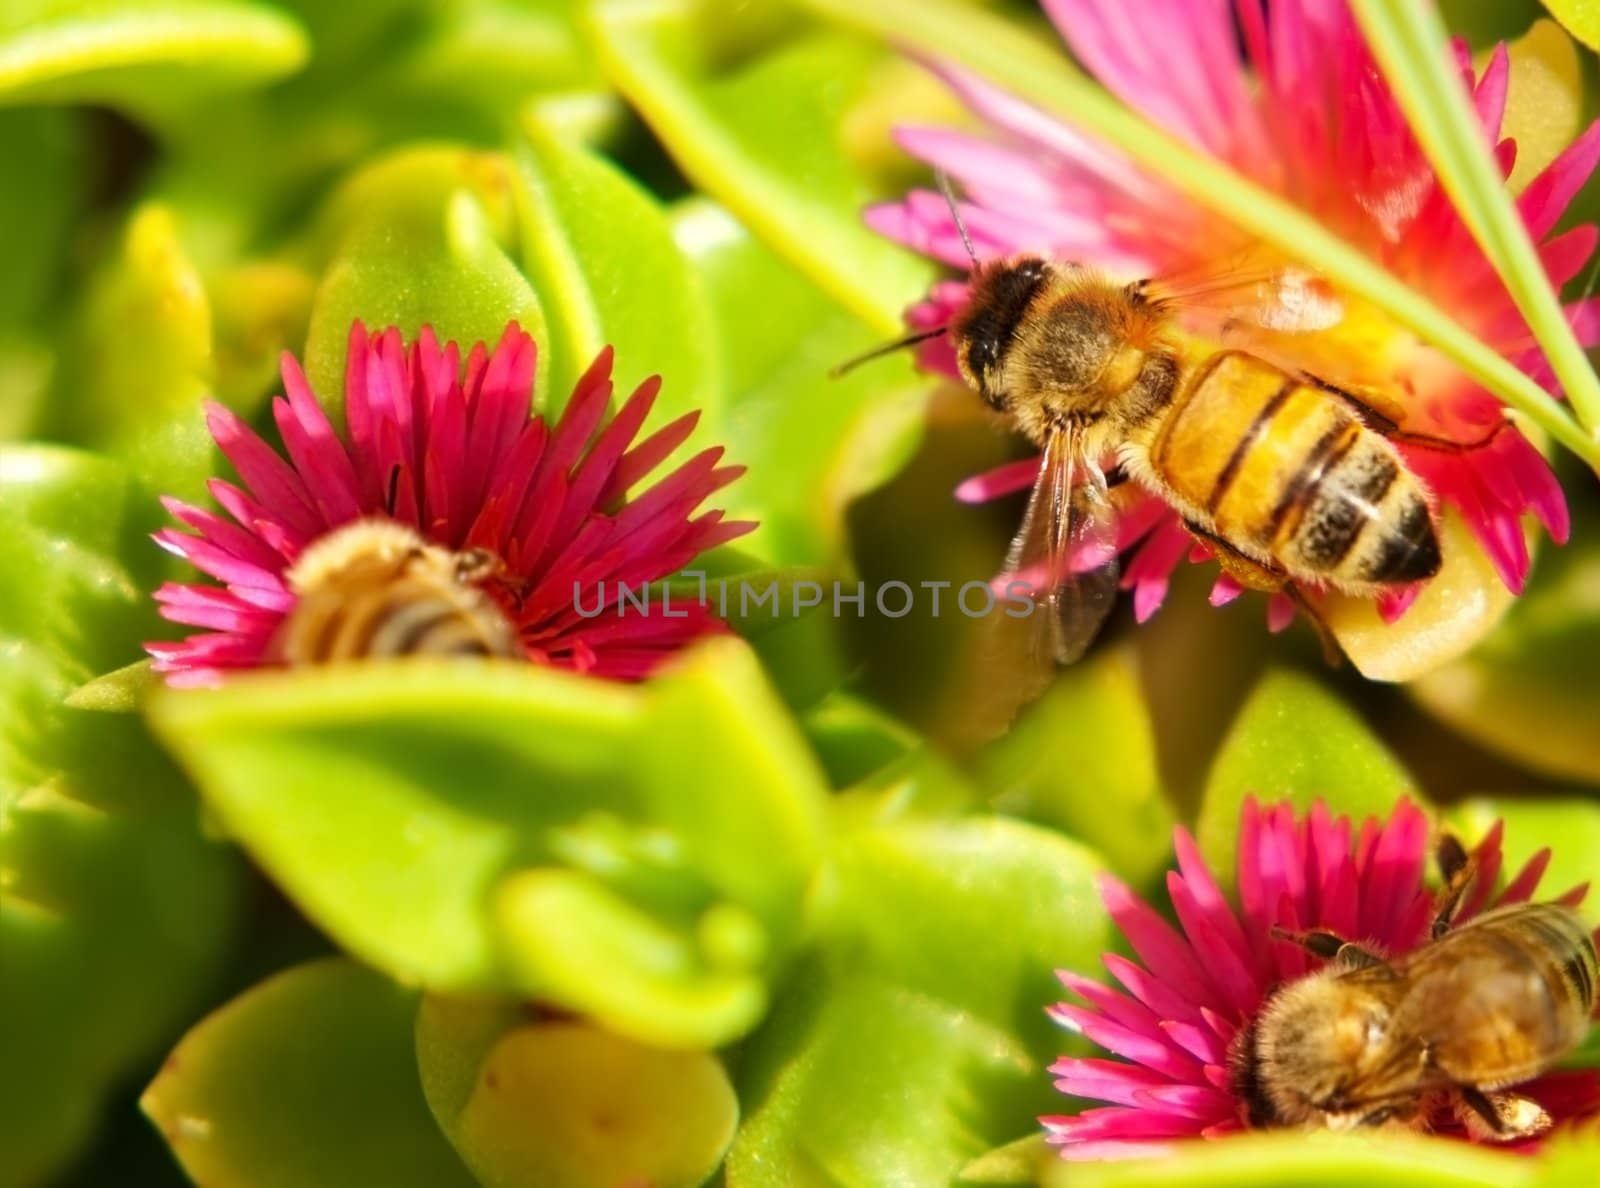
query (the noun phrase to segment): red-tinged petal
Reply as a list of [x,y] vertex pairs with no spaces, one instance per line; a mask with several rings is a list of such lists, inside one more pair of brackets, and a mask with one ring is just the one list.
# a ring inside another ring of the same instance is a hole
[[1048,1069],[1057,1078],[1053,1084],[1059,1091],[1071,1095],[1125,1105],[1137,1105],[1136,1096],[1151,1089],[1172,1084],[1170,1080],[1161,1073],[1143,1066],[1117,1061],[1093,1058],[1062,1058]]
[[554,430],[547,465],[564,472],[569,471],[588,445],[592,434],[605,414],[613,387],[610,377],[613,359],[611,348],[606,347],[578,383]]
[[[1169,1157],[1173,1154],[1173,1145],[1169,1143],[1110,1140],[1075,1141],[1069,1146],[1062,1146],[1059,1153],[1064,1160],[1073,1161],[1125,1160],[1142,1159],[1152,1160]],[[1066,1136],[1049,1135],[1046,1142],[1058,1143],[1067,1141]]]
[[1488,139],[1492,142],[1499,140],[1509,90],[1510,70],[1509,54],[1505,43],[1498,43],[1474,90],[1473,97],[1479,120]]
[[297,531],[313,535],[325,527],[300,477],[228,408],[212,401],[205,406],[206,420],[213,439],[235,469],[254,498],[272,507],[278,517]]
[[1184,1115],[1197,1121],[1209,1123],[1221,1120],[1232,1112],[1232,1104],[1228,1096],[1203,1085],[1168,1084],[1138,1091],[1136,1104],[1170,1113]]
[[1102,959],[1112,976],[1126,988],[1129,993],[1159,1017],[1195,1022],[1201,1019],[1200,1008],[1191,1000],[1180,994],[1164,981],[1151,974],[1135,963],[1115,954],[1105,954]]
[[1032,457],[1003,465],[965,480],[955,490],[956,499],[964,503],[982,503],[1031,488],[1039,475],[1040,457]]
[[1188,943],[1152,909],[1112,876],[1102,874],[1098,880],[1101,900],[1106,909],[1145,965],[1153,974],[1198,1005],[1215,1001],[1215,992],[1204,975]]
[[1586,881],[1579,884],[1556,898],[1553,902],[1570,907],[1578,907],[1586,897],[1590,887],[1590,883]]
[[1526,902],[1531,899],[1552,858],[1552,850],[1545,846],[1532,856],[1499,897],[1497,906],[1501,906]]
[[1532,180],[1516,201],[1530,234],[1536,241],[1541,240],[1552,230],[1572,200],[1600,163],[1600,121],[1595,121]]
[[1214,1064],[1226,1059],[1226,1047],[1209,1028],[1172,1020],[1160,1022],[1159,1027],[1171,1042],[1186,1054],[1202,1064]]

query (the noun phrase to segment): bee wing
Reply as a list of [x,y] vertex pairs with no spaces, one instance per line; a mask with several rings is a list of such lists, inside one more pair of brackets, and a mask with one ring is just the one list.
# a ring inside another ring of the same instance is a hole
[[1105,476],[1095,462],[1083,456],[1076,430],[1066,427],[1051,432],[1019,532],[1011,544],[1002,576],[1008,590],[1017,582],[1031,590],[1034,604],[1031,616],[1036,653],[1063,665],[1080,658],[1098,633],[1118,596],[1119,570],[1113,516]]
[[1254,253],[1242,253],[1208,260],[1146,280],[1143,295],[1170,308],[1196,330],[1238,345],[1258,331],[1270,336],[1304,334],[1327,329],[1344,319],[1344,305],[1330,285],[1314,273],[1301,267]]

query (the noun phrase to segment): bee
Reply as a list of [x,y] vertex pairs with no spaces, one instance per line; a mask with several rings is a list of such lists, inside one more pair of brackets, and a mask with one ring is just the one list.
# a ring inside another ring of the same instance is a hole
[[280,662],[297,665],[424,654],[518,658],[522,653],[516,629],[500,606],[477,583],[495,575],[499,561],[485,549],[454,552],[429,543],[410,527],[386,518],[369,518],[346,524],[309,546],[288,571],[285,579],[298,600],[273,639],[272,654]]
[[[1030,253],[981,262],[973,250],[945,178],[939,178],[972,263],[968,304],[948,325],[910,336],[849,364],[938,335],[947,335],[962,376],[984,401],[1043,452],[1040,471],[1000,579],[1021,579],[1036,592],[1049,653],[1061,664],[1076,661],[1096,635],[1116,597],[1118,578],[1112,485],[1128,479],[1166,502],[1241,587],[1288,594],[1321,630],[1321,621],[1301,587],[1370,598],[1435,576],[1442,559],[1430,493],[1395,445],[1401,440],[1453,450],[1471,447],[1398,431],[1399,414],[1381,393],[1348,391],[1244,349],[1221,349],[1181,326],[1178,313],[1231,291],[1256,303],[1259,328],[1290,332],[1330,324],[1330,301],[1309,300],[1305,274],[1286,269],[1211,276],[1185,286],[1179,278],[1151,278],[1123,285],[1086,269]],[[1250,318],[1236,316],[1222,329],[1237,332]]]
[[1429,943],[1392,961],[1330,933],[1278,934],[1329,960],[1321,970],[1282,986],[1271,996],[1254,1024],[1241,1033],[1232,1055],[1233,1085],[1248,1104],[1249,1122],[1259,1126],[1317,1126],[1341,1130],[1384,1125],[1427,1127],[1436,1108],[1448,1108],[1475,1139],[1504,1142],[1538,1135],[1552,1121],[1541,1105],[1511,1088],[1544,1072],[1586,1037],[1594,1004],[1597,964],[1593,937],[1574,911],[1558,903],[1508,905],[1452,927],[1449,920],[1471,875],[1460,848],[1452,842],[1441,847],[1442,866],[1456,866]]

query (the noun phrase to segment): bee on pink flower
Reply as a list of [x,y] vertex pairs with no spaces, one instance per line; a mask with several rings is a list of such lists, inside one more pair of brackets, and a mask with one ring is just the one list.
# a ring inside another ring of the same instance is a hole
[[164,529],[156,542],[221,583],[168,583],[155,592],[164,618],[204,632],[145,645],[170,685],[213,685],[229,670],[423,652],[509,657],[616,679],[641,679],[684,645],[725,627],[700,603],[618,602],[602,614],[607,585],[637,590],[675,574],[701,553],[749,532],[756,525],[699,508],[743,471],[721,464],[721,447],[704,449],[649,486],[644,482],[691,434],[699,414],[688,413],[638,440],[661,384],[652,377],[610,415],[612,353],[607,347],[583,375],[554,425],[532,410],[537,346],[514,322],[492,351],[477,343],[463,365],[456,343],[441,346],[428,327],[408,346],[395,328],[372,338],[358,322],[351,330],[343,405],[345,433],[336,431],[291,355],[282,360],[286,394],[272,406],[285,454],[275,451],[227,408],[213,403],[206,412],[212,435],[242,481],[211,480],[210,490],[226,516],[168,498],[166,509],[193,532]]
[[[1510,295],[1444,193],[1342,0],[1045,0],[1044,7],[1080,61],[1114,93],[1156,123],[1314,214],[1542,382],[1552,377]],[[903,148],[962,183],[964,203],[923,191],[867,212],[879,232],[959,269],[1033,256],[1078,265],[1122,282],[1226,272],[1229,260],[1274,265],[1263,249],[1115,151],[967,72],[937,64],[933,68],[987,126],[981,134],[917,126],[898,130]],[[1531,564],[1523,519],[1531,515],[1559,542],[1570,525],[1563,493],[1539,451],[1506,420],[1498,400],[1381,312],[1313,277],[1259,307],[1250,284],[1213,286],[1203,300],[1173,307],[1192,330],[1379,406],[1396,453],[1440,514],[1458,514],[1508,590],[1521,593]],[[1135,617],[1142,622],[1159,609],[1178,563],[1218,558],[1217,542],[1196,536],[1168,500],[1136,490],[1119,492],[1112,543],[1124,557],[1119,584],[1132,591]],[[1598,233],[1591,225],[1555,233],[1557,221],[1600,159],[1599,123],[1590,127],[1525,188],[1516,201],[1554,287],[1577,276],[1593,253]],[[908,315],[924,367],[971,380],[943,327],[959,327],[972,308],[973,284],[967,280],[942,282]],[[1499,138],[1509,80],[1509,55],[1501,45],[1478,77],[1462,54],[1462,73],[1503,169],[1510,173],[1516,146]],[[1028,459],[968,480],[956,493],[967,502],[1024,490],[1041,476],[1041,459]],[[1298,579],[1270,602],[1270,625],[1284,627],[1316,585]],[[1567,309],[1580,341],[1600,342],[1600,303],[1587,299]],[[1368,593],[1389,622],[1406,612],[1419,588],[1415,584]],[[1246,587],[1223,559],[1211,602],[1228,602]]]
[[1104,965],[1120,986],[1107,986],[1073,971],[1059,974],[1076,1001],[1055,1006],[1052,1017],[1115,1057],[1064,1057],[1051,1068],[1062,1093],[1107,1104],[1041,1120],[1063,1157],[1077,1161],[1163,1153],[1178,1139],[1217,1139],[1253,1127],[1321,1125],[1335,1130],[1401,1124],[1451,1138],[1527,1145],[1551,1129],[1600,1114],[1600,1073],[1551,1069],[1587,1033],[1594,1001],[1594,939],[1572,910],[1588,890],[1584,884],[1545,904],[1533,904],[1552,853],[1543,849],[1500,887],[1503,827],[1497,823],[1470,854],[1452,845],[1454,875],[1437,894],[1424,885],[1431,827],[1420,809],[1401,801],[1384,822],[1370,817],[1357,829],[1318,803],[1303,817],[1286,804],[1263,810],[1251,799],[1240,818],[1235,897],[1231,902],[1186,830],[1174,836],[1178,868],[1166,876],[1176,927],[1115,879],[1102,879],[1101,898],[1138,960],[1107,953]]

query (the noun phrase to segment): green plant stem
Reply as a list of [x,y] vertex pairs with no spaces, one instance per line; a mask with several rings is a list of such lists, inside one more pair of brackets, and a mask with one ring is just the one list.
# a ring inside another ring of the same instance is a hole
[[1448,32],[1432,3],[1395,4],[1387,0],[1355,0],[1353,7],[1371,49],[1445,189],[1484,252],[1494,264],[1552,366],[1580,423],[1593,435],[1600,425],[1600,383],[1577,341],[1523,221],[1511,197],[1447,49]]
[[1069,123],[1102,138],[1200,204],[1390,315],[1459,365],[1509,406],[1596,468],[1600,468],[1600,443],[1572,419],[1539,385],[1426,298],[1293,205],[1271,194],[1221,161],[1180,142],[1122,104],[1059,55],[1051,53],[1005,19],[977,9],[937,0],[802,0],[809,8],[841,24],[895,43],[908,50],[970,69]]

